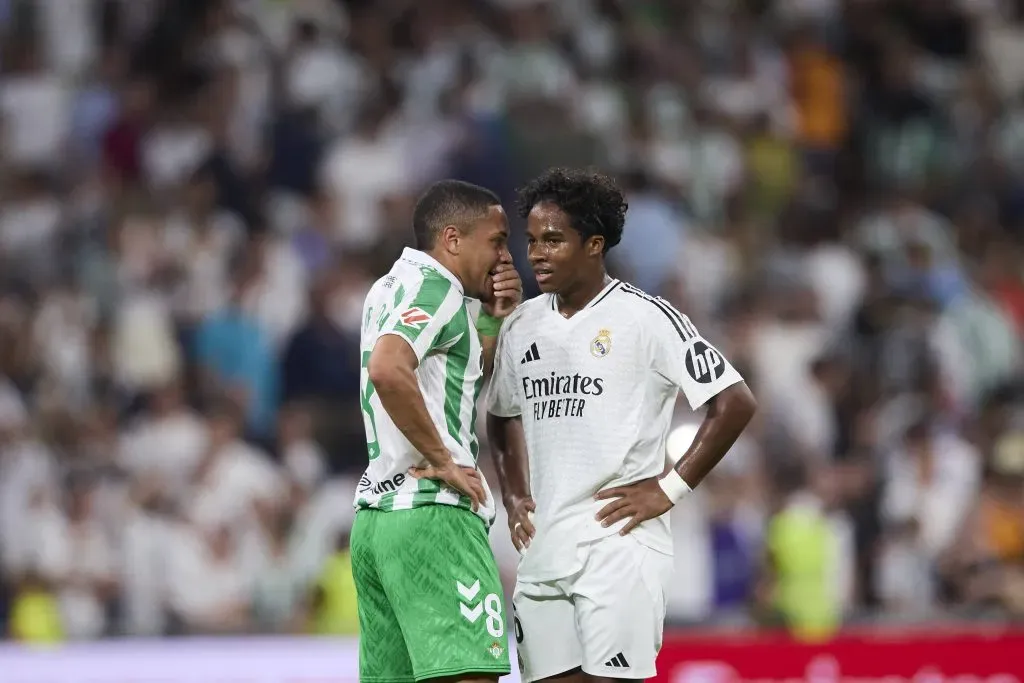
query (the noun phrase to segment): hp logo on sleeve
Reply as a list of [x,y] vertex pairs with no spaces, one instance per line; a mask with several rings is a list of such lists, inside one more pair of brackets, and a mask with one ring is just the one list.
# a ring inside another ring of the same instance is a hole
[[702,384],[708,384],[718,379],[723,375],[725,368],[724,360],[718,351],[702,341],[695,341],[687,351],[685,357],[685,366],[690,377],[695,381]]

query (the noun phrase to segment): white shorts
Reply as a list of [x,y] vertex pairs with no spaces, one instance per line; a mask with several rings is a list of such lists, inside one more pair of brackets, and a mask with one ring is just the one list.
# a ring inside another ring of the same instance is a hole
[[527,683],[567,672],[580,667],[586,674],[621,679],[644,679],[656,676],[655,662],[662,643],[666,606],[667,584],[673,572],[673,557],[642,545],[632,537],[616,534],[578,546],[583,567],[570,577],[543,583],[517,582],[513,596],[514,624],[523,683]]

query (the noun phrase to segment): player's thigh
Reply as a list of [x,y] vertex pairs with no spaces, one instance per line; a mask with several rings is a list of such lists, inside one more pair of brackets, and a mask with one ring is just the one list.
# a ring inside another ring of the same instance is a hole
[[416,681],[474,674],[484,676],[505,674],[510,671],[503,596],[498,571],[483,522],[471,512],[450,506],[433,505],[411,510],[389,512],[389,563],[382,570],[383,582],[404,634]]
[[362,509],[356,516],[351,533],[351,553],[353,578],[355,583],[360,631],[359,648],[360,681],[368,683],[412,683],[413,671],[402,629],[383,584],[379,570],[382,557],[385,562],[390,558],[381,554],[378,540],[379,530],[389,513]]
[[591,545],[583,572],[573,587],[576,606],[577,624],[583,649],[583,671],[591,676],[627,679],[641,679],[653,677],[656,673],[655,662],[662,643],[666,605],[666,587],[671,577],[673,564],[671,556],[650,549],[640,544],[631,537],[614,535],[595,542]]
[[582,663],[582,651],[576,625],[575,607],[566,592],[556,583],[539,583],[517,582],[513,596],[513,628],[516,641],[520,672],[523,683],[556,677],[579,669]]

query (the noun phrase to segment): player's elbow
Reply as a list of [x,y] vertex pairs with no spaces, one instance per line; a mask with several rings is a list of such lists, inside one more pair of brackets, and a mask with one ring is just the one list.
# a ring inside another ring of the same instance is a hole
[[487,437],[493,449],[499,451],[504,451],[510,438],[515,438],[515,429],[522,430],[521,421],[521,417],[507,417],[488,412],[485,421]]
[[374,354],[371,358],[367,368],[368,372],[368,379],[378,393],[382,392],[385,393],[401,384],[403,377],[403,368],[387,361]]
[[371,353],[367,366],[368,378],[377,392],[387,392],[392,389],[397,389],[407,382],[409,375],[415,371],[415,356],[406,342],[399,338],[390,335],[381,338],[377,343]]
[[757,410],[757,403],[756,399],[745,382],[738,382],[719,394],[716,408],[720,411],[725,420],[741,431],[750,422]]

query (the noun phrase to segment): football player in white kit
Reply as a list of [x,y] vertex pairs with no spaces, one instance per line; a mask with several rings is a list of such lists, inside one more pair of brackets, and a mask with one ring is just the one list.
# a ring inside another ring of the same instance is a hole
[[[750,420],[757,404],[740,375],[682,314],[665,301],[606,275],[605,254],[621,240],[627,203],[610,178],[593,171],[551,169],[521,190],[519,211],[527,220],[528,256],[542,294],[523,304],[505,320],[500,332],[488,402],[487,426],[513,541],[522,554],[513,599],[515,629],[523,681],[597,681],[652,678],[661,643],[666,606],[666,585],[672,574],[672,540],[666,514],[720,461]],[[693,409],[709,406],[690,450],[666,473],[665,446],[677,396],[681,390]]]

